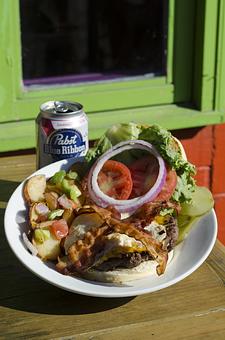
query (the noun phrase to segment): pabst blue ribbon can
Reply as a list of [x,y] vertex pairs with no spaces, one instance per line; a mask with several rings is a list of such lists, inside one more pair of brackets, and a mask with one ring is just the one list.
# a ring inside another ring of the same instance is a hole
[[82,105],[76,102],[58,101],[49,101],[41,105],[39,114],[36,120],[37,134],[37,168],[40,168],[56,161],[69,158],[78,158],[82,159],[88,151],[88,121]]

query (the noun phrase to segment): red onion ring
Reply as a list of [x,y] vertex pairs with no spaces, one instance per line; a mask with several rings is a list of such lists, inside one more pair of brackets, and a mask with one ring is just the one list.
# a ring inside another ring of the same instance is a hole
[[[151,201],[158,195],[162,188],[165,182],[166,176],[166,169],[165,164],[163,159],[153,145],[149,143],[142,140],[129,140],[120,143],[116,145],[101,156],[94,164],[91,169],[89,173],[88,180],[88,189],[91,199],[98,205],[104,208],[108,206],[113,206],[121,213],[132,213],[135,211],[145,203]],[[156,181],[153,186],[148,192],[141,196],[128,200],[117,200],[104,194],[100,189],[97,181],[98,175],[104,164],[107,160],[120,153],[126,150],[132,150],[134,149],[140,149],[148,151],[155,156],[158,162],[159,166],[159,173]]]
[[49,213],[49,209],[46,204],[45,204],[41,202],[40,202],[36,204],[35,209],[38,215],[47,215]]
[[61,207],[65,209],[71,209],[73,206],[72,202],[69,200],[65,194],[64,194],[58,198],[58,202]]

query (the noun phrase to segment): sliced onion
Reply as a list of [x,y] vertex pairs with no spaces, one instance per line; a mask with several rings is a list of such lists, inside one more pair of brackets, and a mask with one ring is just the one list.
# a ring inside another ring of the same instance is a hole
[[46,204],[39,202],[41,203],[36,204],[35,208],[35,212],[36,211],[38,215],[47,215],[49,213],[49,209]]
[[[166,169],[165,164],[163,159],[153,145],[147,142],[140,140],[128,140],[120,143],[116,145],[101,156],[95,163],[91,169],[89,173],[88,180],[88,188],[91,199],[98,205],[102,207],[112,206],[116,208],[120,213],[133,213],[137,208],[141,207],[144,203],[152,201],[160,192],[165,182],[166,176]],[[148,192],[141,196],[128,200],[118,200],[110,197],[101,191],[98,184],[98,175],[102,168],[104,164],[107,160],[124,151],[129,150],[133,150],[138,149],[145,150],[154,155],[158,162],[159,166],[159,172],[156,181],[152,187]]]
[[70,209],[73,208],[73,202],[72,204],[71,199],[70,201],[64,193],[63,195],[58,198],[58,202],[62,208],[66,209]]
[[36,256],[38,254],[38,250],[37,249],[29,240],[26,234],[27,233],[23,233],[22,235],[24,243],[29,251],[30,251],[32,255]]

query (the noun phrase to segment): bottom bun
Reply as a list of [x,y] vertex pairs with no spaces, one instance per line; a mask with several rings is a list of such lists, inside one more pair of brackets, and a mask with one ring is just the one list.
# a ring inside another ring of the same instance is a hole
[[[157,276],[156,272],[157,262],[152,260],[148,260],[150,261],[145,261],[143,262],[139,265],[131,269],[123,268],[110,271],[102,271],[94,270],[90,269],[89,271],[85,272],[84,278],[95,281],[110,283],[123,283],[136,280],[141,279],[150,275],[155,275]],[[173,250],[168,254],[168,258],[167,265],[170,263],[173,257]]]

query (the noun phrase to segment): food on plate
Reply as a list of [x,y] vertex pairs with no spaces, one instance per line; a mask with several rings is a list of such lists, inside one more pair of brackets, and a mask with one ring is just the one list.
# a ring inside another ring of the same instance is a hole
[[43,260],[50,260],[55,262],[57,270],[61,273],[104,282],[124,282],[141,278],[153,273],[157,275],[162,275],[173,256],[174,249],[178,243],[183,241],[193,225],[194,221],[212,209],[213,205],[213,199],[210,191],[206,188],[196,186],[194,179],[195,167],[187,161],[182,144],[168,131],[157,125],[147,126],[131,123],[113,125],[88,152],[83,162],[76,162],[68,171],[62,170],[55,173],[51,178],[47,178],[43,175],[36,175],[27,180],[24,187],[24,197],[28,206],[30,231],[25,237],[28,249]]
[[44,175],[37,175],[37,176],[30,178],[27,182],[24,188],[24,196],[27,202],[31,203],[33,202],[37,202],[41,201],[44,197],[44,194],[46,186],[46,180]]

